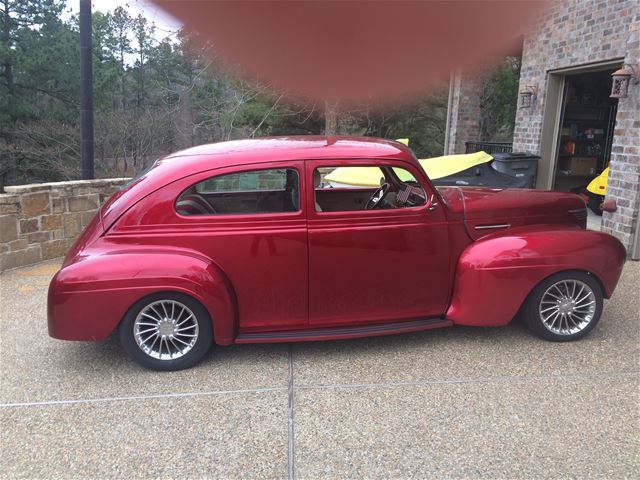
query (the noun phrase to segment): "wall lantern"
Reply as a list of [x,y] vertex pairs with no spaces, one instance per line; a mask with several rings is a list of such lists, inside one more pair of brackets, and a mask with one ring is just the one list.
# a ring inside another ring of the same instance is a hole
[[612,74],[612,85],[610,98],[628,98],[628,91],[630,83],[634,85],[640,83],[640,80],[633,65],[624,64],[623,68],[616,71]]
[[536,100],[537,96],[537,88],[533,86],[527,86],[519,92],[520,100],[520,108],[530,108]]

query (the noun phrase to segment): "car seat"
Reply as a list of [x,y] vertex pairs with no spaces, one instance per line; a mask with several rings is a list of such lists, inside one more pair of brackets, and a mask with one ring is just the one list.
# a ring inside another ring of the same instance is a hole
[[211,205],[203,196],[194,191],[189,191],[182,195],[176,204],[176,210],[182,215],[204,215],[217,213]]

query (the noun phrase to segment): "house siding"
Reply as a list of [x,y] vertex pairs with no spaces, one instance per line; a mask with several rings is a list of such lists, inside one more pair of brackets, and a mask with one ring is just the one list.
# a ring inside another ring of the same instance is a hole
[[[541,138],[547,81],[550,71],[615,60],[636,66],[636,71],[640,62],[640,3],[636,0],[567,0],[553,3],[524,38],[520,84],[520,89],[530,86],[537,88],[538,96],[531,108],[517,110],[513,150],[541,154]],[[619,101],[613,140],[607,198],[616,200],[619,209],[614,213],[603,213],[602,230],[619,238],[629,250],[637,223],[640,195],[640,85],[630,85],[629,96]],[[543,158],[542,162],[551,160]]]

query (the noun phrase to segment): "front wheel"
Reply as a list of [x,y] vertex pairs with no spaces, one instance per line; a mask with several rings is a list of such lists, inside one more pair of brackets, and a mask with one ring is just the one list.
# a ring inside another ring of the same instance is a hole
[[537,335],[550,341],[569,341],[576,340],[585,336],[594,328],[601,316],[603,304],[603,293],[598,281],[592,276],[586,273],[578,271],[569,271],[555,274],[541,282],[531,293],[524,306],[524,320],[530,330]]
[[207,353],[212,343],[212,332],[211,321],[207,312],[201,304],[192,298],[185,295],[167,292],[148,296],[133,305],[124,318],[119,327],[119,335],[122,346],[129,356],[142,366],[153,370],[170,371],[183,369],[193,366]]

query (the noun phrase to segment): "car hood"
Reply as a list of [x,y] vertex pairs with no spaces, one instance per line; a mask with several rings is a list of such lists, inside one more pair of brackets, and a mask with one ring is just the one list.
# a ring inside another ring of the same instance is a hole
[[584,200],[580,196],[569,193],[524,189],[503,189],[447,187],[439,189],[443,198],[450,210],[456,215],[463,215],[468,234],[475,239],[487,234],[516,227],[538,224],[567,224],[582,228],[586,228],[586,208]]

